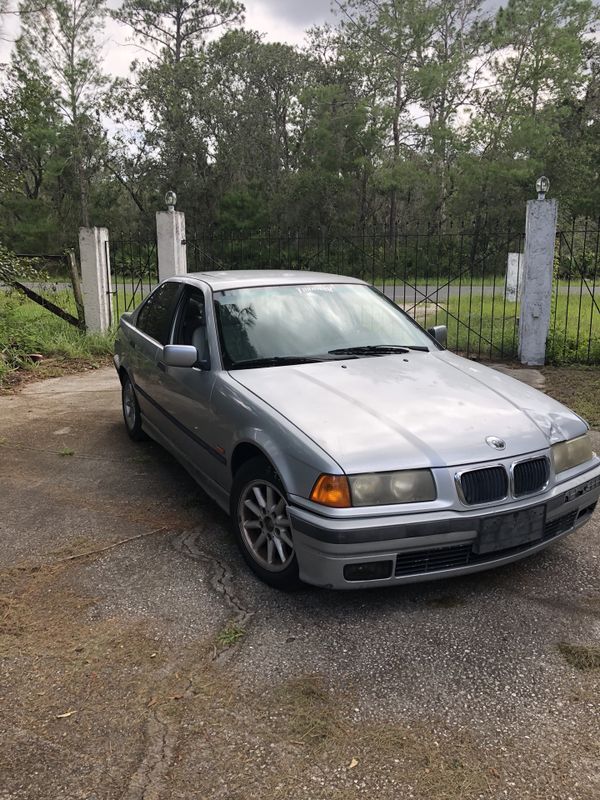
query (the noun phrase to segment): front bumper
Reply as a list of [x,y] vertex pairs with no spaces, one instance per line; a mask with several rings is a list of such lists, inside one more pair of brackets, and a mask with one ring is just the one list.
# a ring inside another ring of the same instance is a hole
[[[550,492],[500,507],[461,512],[454,511],[354,519],[328,518],[293,505],[289,509],[301,580],[311,584],[334,589],[348,589],[385,586],[445,578],[489,569],[515,561],[537,552],[583,525],[590,519],[600,495],[600,465],[555,487]],[[490,526],[506,515],[504,530],[509,529],[517,512],[525,512],[535,521],[524,541],[504,546],[499,536],[497,549],[482,545],[483,536],[489,537]],[[372,569],[375,562],[386,562],[389,576],[364,580],[359,576]]]

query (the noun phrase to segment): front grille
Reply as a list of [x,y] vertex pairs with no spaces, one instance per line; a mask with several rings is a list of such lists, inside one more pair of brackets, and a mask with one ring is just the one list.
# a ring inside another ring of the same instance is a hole
[[469,565],[482,563],[526,550],[536,545],[550,540],[571,529],[574,525],[579,514],[576,510],[545,524],[542,539],[503,550],[496,551],[480,555],[474,552],[470,544],[397,554],[395,572],[395,577],[439,572],[448,569],[464,567]]
[[543,457],[517,463],[514,467],[513,474],[513,489],[515,497],[521,496],[541,491],[548,481],[549,477],[549,460]]
[[462,473],[460,480],[463,497],[466,504],[471,505],[496,501],[506,497],[508,490],[508,479],[506,471],[502,466],[485,468]]
[[402,553],[397,556],[395,570],[395,577],[406,575],[434,572],[468,565],[471,551],[471,544],[447,548],[440,548],[424,551]]

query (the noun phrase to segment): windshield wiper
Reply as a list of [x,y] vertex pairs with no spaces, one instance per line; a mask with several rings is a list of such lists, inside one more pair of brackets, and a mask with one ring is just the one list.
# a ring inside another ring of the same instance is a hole
[[429,352],[429,348],[425,346],[421,346],[405,345],[401,346],[397,345],[385,345],[368,345],[334,349],[328,352],[332,355],[341,355],[345,354],[358,355],[380,355],[398,353],[398,354],[407,353],[411,350],[416,350],[425,352]]
[[300,356],[275,356],[251,359],[234,362],[228,369],[243,369],[303,364],[322,362],[327,359],[318,357]]

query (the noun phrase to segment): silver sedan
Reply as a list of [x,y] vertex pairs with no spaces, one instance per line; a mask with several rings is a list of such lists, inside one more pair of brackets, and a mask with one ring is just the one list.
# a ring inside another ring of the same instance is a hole
[[228,514],[245,561],[260,578],[279,589],[293,589],[302,582],[338,589],[379,586],[454,576],[502,565],[536,552],[587,522],[600,496],[600,459],[592,452],[587,423],[561,404],[514,379],[448,352],[443,346],[445,328],[425,331],[380,292],[357,279],[309,272],[233,271],[192,274],[162,282],[135,311],[122,315],[115,347],[115,364],[121,382],[125,425],[132,440],[148,435],[170,451]]

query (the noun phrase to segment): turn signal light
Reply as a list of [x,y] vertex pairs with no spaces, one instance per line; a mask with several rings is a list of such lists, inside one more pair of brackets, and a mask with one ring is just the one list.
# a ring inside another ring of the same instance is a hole
[[329,507],[346,508],[351,506],[351,501],[349,484],[346,476],[322,474],[317,480],[312,490],[310,497],[312,501]]

